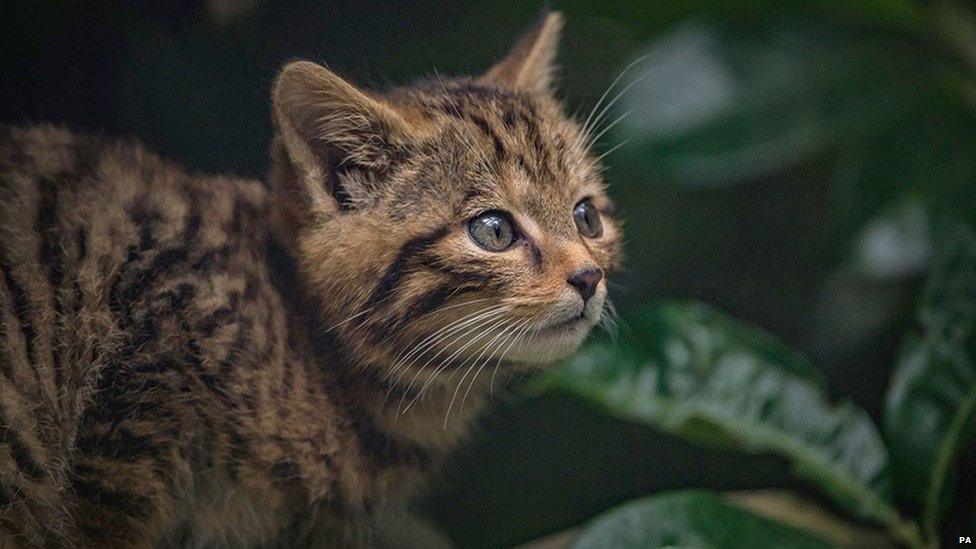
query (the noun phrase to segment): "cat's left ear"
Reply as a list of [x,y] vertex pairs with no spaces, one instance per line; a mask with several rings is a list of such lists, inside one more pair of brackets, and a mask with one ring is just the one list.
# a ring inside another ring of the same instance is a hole
[[509,54],[485,73],[482,79],[493,84],[510,89],[535,93],[547,93],[552,91],[554,73],[556,68],[555,63],[563,22],[563,18],[561,12],[547,12],[541,15],[536,24],[526,32]]

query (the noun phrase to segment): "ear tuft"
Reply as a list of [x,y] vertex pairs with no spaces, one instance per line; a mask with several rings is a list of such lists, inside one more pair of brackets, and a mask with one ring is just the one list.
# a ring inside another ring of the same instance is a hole
[[555,69],[555,63],[563,22],[563,18],[561,12],[546,12],[542,14],[536,24],[526,32],[507,56],[488,70],[482,78],[486,81],[506,88],[537,93],[547,93],[551,91]]

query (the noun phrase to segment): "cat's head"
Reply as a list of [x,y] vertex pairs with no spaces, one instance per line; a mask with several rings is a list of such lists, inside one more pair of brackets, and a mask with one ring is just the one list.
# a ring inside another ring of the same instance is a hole
[[552,94],[553,65],[561,24],[559,14],[545,14],[507,56],[480,77],[453,79],[434,78],[381,94],[361,90],[323,67],[305,61],[287,65],[275,84],[273,100],[277,134],[273,151],[277,233],[289,243],[298,260],[305,289],[317,297],[326,329],[331,329],[343,346],[374,365],[406,372],[445,364],[450,367],[499,360],[514,363],[545,363],[572,353],[602,316],[606,305],[606,273],[619,261],[620,235],[596,160],[578,122],[567,118]]

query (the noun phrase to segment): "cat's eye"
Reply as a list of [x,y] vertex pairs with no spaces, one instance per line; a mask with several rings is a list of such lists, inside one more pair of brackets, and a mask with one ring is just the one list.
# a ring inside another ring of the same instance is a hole
[[577,204],[573,211],[574,220],[580,234],[588,238],[597,238],[602,235],[603,229],[601,215],[599,211],[588,198]]
[[515,240],[515,229],[510,217],[505,212],[491,211],[482,214],[468,222],[468,231],[472,238],[478,245],[487,250],[497,252],[507,249]]

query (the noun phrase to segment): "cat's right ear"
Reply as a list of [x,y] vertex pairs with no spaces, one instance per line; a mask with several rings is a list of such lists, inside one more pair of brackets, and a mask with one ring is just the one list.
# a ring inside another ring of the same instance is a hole
[[278,77],[273,90],[273,112],[278,132],[278,147],[283,147],[286,158],[276,158],[276,162],[286,162],[299,188],[291,190],[299,195],[292,198],[307,202],[303,205],[313,214],[331,214],[343,209],[343,201],[349,199],[350,189],[343,189],[343,173],[372,178],[381,178],[406,149],[411,131],[409,124],[399,112],[382,100],[361,90],[322,66],[301,60],[287,65]]

